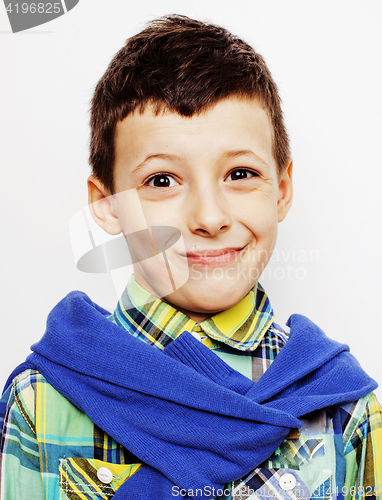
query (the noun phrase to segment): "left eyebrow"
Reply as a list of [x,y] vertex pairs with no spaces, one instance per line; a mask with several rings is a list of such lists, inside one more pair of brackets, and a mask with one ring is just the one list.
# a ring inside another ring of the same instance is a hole
[[230,150],[224,152],[221,157],[224,158],[236,158],[242,156],[247,156],[261,164],[265,167],[269,169],[270,168],[268,164],[261,157],[256,154],[251,150]]

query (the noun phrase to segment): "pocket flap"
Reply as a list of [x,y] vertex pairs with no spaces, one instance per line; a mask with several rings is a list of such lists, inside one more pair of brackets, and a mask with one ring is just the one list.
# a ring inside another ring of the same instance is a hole
[[[64,457],[59,460],[60,492],[60,500],[64,500],[68,499],[73,500],[81,499],[91,500],[110,499],[125,480],[132,476],[141,466],[141,464],[114,464],[94,459],[89,459],[76,457],[70,458]],[[102,468],[108,472],[105,477],[110,476],[110,482],[105,483],[105,478],[101,481],[98,470]]]

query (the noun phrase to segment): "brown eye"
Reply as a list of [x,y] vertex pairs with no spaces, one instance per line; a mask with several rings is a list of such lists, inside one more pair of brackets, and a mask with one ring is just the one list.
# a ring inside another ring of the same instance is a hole
[[258,176],[259,175],[255,172],[247,169],[242,168],[244,169],[237,169],[233,171],[228,175],[226,180],[231,181],[233,181],[245,179],[252,177]]
[[159,174],[152,177],[148,180],[147,185],[157,188],[164,188],[173,187],[177,185],[177,182],[170,176],[166,174]]

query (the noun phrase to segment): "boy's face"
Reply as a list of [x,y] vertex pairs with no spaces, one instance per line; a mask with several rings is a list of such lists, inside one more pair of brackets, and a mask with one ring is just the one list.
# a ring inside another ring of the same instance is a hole
[[[189,277],[184,285],[170,293],[163,292],[164,270],[143,261],[134,265],[134,274],[139,284],[159,296],[198,321],[238,303],[255,284],[268,262],[276,242],[278,222],[285,217],[292,199],[291,162],[282,175],[278,175],[277,167],[272,151],[272,127],[267,114],[256,100],[232,97],[221,101],[201,114],[189,118],[167,111],[156,115],[148,105],[143,113],[135,112],[117,124],[115,144],[115,191],[122,194],[110,198],[95,217],[103,228],[114,234],[122,229],[126,235],[134,231],[134,214],[128,201],[123,202],[123,192],[136,191],[148,226],[171,226],[180,230],[185,244],[175,243],[166,253],[170,268],[176,274],[177,270],[188,266]],[[92,202],[96,201],[109,194],[98,180],[91,176],[89,183]]]

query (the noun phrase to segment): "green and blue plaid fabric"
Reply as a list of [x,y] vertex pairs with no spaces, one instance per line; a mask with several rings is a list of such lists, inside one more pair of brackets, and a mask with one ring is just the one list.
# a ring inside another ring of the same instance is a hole
[[[0,403],[1,426],[0,471],[0,500],[68,500],[111,499],[119,486],[140,468],[139,460],[93,424],[89,417],[75,407],[52,387],[39,372],[28,370],[18,376],[3,396]],[[382,492],[382,412],[374,394],[342,407],[339,411],[342,428],[339,445],[334,436],[331,412],[326,410],[308,418],[301,431],[284,442],[268,460],[245,477],[227,485],[224,492],[216,491],[216,498],[229,500],[278,499],[330,499],[342,494],[346,499],[357,498],[376,499]],[[185,330],[190,331],[232,367],[255,381],[263,375],[288,340],[288,330],[275,323],[269,301],[263,289],[258,285],[239,304],[199,324],[144,290],[132,278],[110,319],[143,341],[162,349]],[[335,482],[336,471],[346,463],[346,480],[339,490]],[[292,477],[296,483],[293,489],[285,489],[285,479]],[[100,470],[106,470],[111,474],[108,482],[100,480]]]

